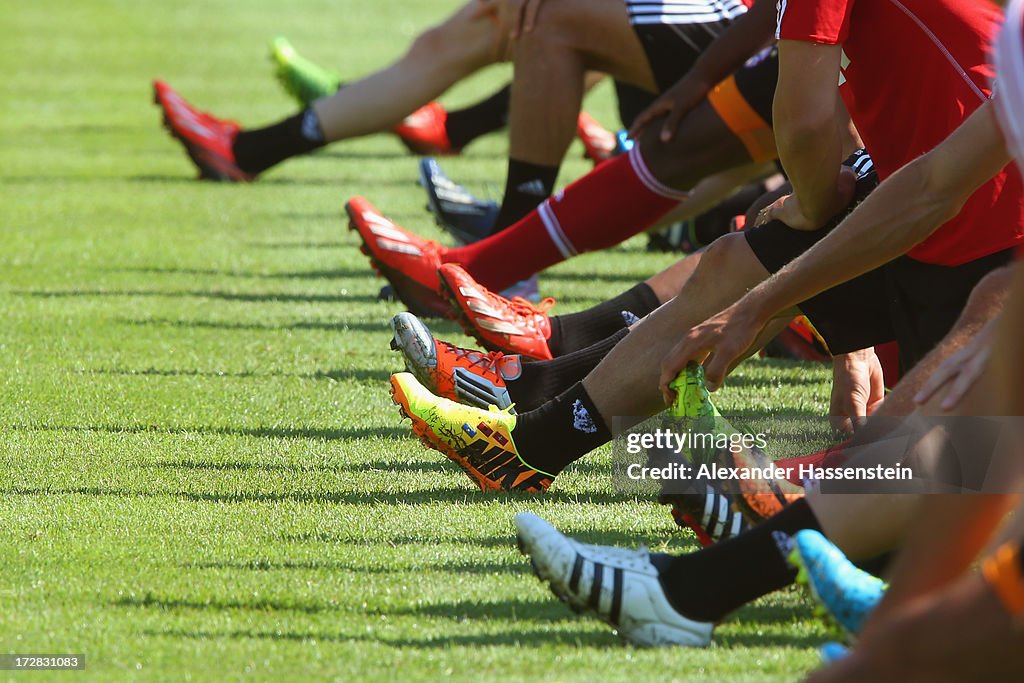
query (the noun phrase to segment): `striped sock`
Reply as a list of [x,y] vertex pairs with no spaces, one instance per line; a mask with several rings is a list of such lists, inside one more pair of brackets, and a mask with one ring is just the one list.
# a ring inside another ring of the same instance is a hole
[[635,148],[629,152],[605,163],[542,203],[526,217],[496,235],[464,247],[448,250],[443,257],[443,261],[461,264],[480,284],[498,292],[520,280],[577,254],[611,247],[646,229],[686,197],[687,193],[670,188],[657,180],[646,166],[639,149]]

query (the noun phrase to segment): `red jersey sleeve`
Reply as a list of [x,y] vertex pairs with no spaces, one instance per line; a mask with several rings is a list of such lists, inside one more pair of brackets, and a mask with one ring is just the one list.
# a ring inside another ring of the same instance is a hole
[[849,32],[850,16],[855,0],[779,0],[777,4],[777,23],[776,38],[781,39],[832,45],[844,43]]

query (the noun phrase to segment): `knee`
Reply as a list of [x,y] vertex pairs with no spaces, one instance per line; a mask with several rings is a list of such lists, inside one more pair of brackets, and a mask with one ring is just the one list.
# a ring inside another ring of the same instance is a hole
[[405,59],[420,63],[433,64],[445,69],[466,68],[479,68],[494,60],[487,54],[492,43],[490,36],[482,33],[494,30],[489,26],[480,26],[475,30],[482,35],[467,36],[463,27],[448,22],[428,29],[417,36],[406,54]]
[[1012,283],[1012,267],[1004,266],[989,273],[977,283],[969,296],[959,321],[960,325],[982,324],[997,314],[1003,308]]
[[[661,140],[660,136],[666,117],[661,117],[645,125],[636,142],[639,149],[639,153],[648,169],[657,180],[662,183],[678,189],[692,189],[688,186],[681,186],[680,183],[685,181],[683,177],[686,173],[688,164],[691,160],[685,153],[680,154],[673,150],[671,142],[666,143]],[[680,135],[682,131],[677,131],[675,138]]]
[[408,56],[419,59],[428,58],[436,59],[443,56],[452,50],[452,43],[447,24],[443,24],[431,28],[421,33],[415,38],[408,51]]
[[739,261],[741,252],[745,254],[750,250],[745,237],[742,233],[730,233],[720,237],[710,244],[702,253],[700,265],[697,267],[717,271],[721,275],[720,269],[730,267]]
[[571,47],[573,43],[572,35],[574,23],[564,10],[567,3],[554,0],[543,5],[538,18],[532,30],[521,35],[515,40],[515,56],[517,61],[525,57],[529,57],[535,60],[538,54],[549,53],[554,50],[563,50]]
[[719,161],[719,152],[726,157],[729,151],[712,139],[705,137],[700,130],[689,126],[687,118],[680,122],[669,141],[662,141],[661,134],[665,121],[665,116],[648,123],[637,140],[640,152],[648,168],[657,180],[671,187],[681,190],[689,190],[706,177],[720,170],[723,165]]
[[746,238],[740,233],[732,233],[721,236],[701,251],[700,260],[691,278],[698,282],[721,283],[723,279],[723,273],[727,273],[730,268],[741,262],[741,252],[749,252],[749,247],[746,242]]
[[972,291],[968,299],[967,307],[992,306],[1002,306],[1010,289],[1013,276],[1012,266],[1004,266],[989,273],[981,279]]

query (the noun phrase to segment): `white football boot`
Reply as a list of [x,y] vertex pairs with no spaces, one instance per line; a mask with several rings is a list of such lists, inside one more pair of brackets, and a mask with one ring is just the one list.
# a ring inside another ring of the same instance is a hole
[[680,614],[670,605],[660,583],[657,568],[651,563],[647,549],[632,550],[584,544],[563,535],[547,522],[532,513],[520,513],[515,518],[519,549],[530,558],[534,571],[541,580],[548,583],[553,593],[577,612],[591,614],[611,625],[624,640],[639,646],[657,646],[678,645],[690,647],[707,647],[710,643],[714,624],[689,619]]

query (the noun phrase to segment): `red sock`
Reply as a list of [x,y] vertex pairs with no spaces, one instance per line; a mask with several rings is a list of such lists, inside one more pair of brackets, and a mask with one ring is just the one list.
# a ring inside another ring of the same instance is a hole
[[494,291],[499,291],[535,273],[578,254],[610,247],[646,229],[686,197],[687,193],[667,187],[654,178],[644,162],[637,147],[629,152],[604,163],[543,203],[526,217],[495,235],[464,247],[447,250],[441,260],[462,265],[478,282]]

